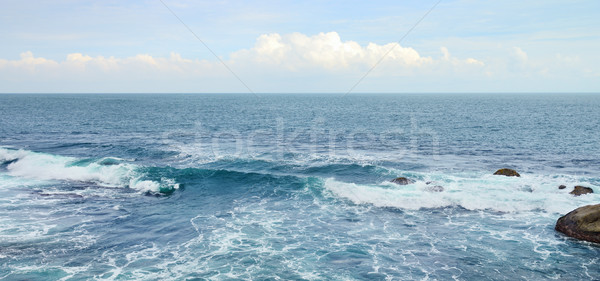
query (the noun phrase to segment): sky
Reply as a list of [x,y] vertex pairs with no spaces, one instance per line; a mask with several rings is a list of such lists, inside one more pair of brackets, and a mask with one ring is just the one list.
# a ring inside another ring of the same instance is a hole
[[229,93],[451,93],[600,92],[600,0],[530,0],[526,1],[450,0],[433,0],[357,1],[352,0],[262,1],[189,1],[185,0],[81,1],[68,0],[38,1],[3,0],[0,15],[0,93]]

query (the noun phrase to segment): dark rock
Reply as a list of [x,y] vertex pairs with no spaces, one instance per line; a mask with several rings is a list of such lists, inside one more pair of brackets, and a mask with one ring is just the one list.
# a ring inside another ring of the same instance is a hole
[[84,198],[84,196],[78,194],[72,193],[62,193],[58,194],[44,193],[40,193],[38,195],[43,197],[47,197],[66,198]]
[[558,219],[556,224],[555,229],[571,237],[582,240],[593,242],[600,243],[600,204],[596,205],[590,205],[578,208],[570,212],[566,215]]
[[391,182],[401,185],[405,185],[414,183],[416,181],[407,178],[405,177],[400,177],[393,179]]
[[573,190],[573,191],[570,192],[570,194],[577,196],[584,194],[591,193],[593,193],[593,189],[588,187],[580,186],[575,186]]
[[435,186],[430,186],[426,187],[426,190],[432,192],[442,192],[444,191],[444,187],[442,186],[437,185]]
[[566,187],[566,185],[561,185],[557,188],[561,189],[565,189]]
[[501,169],[500,169],[495,172],[494,175],[502,175],[511,177],[516,176],[516,177],[520,177],[520,174],[514,170],[505,168]]

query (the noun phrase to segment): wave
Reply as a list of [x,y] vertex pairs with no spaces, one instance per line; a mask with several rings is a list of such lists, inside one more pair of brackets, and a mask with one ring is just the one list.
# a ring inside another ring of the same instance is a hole
[[[338,198],[349,200],[355,204],[368,204],[379,207],[388,207],[411,210],[451,207],[460,207],[470,210],[487,210],[510,213],[515,213],[531,211],[541,211],[551,213],[565,213],[582,205],[597,203],[600,195],[596,193],[575,197],[569,194],[573,186],[578,184],[594,187],[592,183],[596,183],[597,179],[572,176],[524,175],[520,178],[514,178],[480,174],[474,174],[452,175],[436,173],[411,173],[412,177],[418,179],[417,183],[402,186],[389,182],[384,182],[369,185],[344,182],[331,178],[324,180],[323,187],[332,195]],[[443,192],[433,192],[432,186],[443,186]],[[561,190],[557,188],[561,184],[566,184],[571,187]]]
[[222,161],[251,160],[270,161],[295,166],[303,166],[333,164],[341,164],[374,165],[382,163],[394,163],[411,167],[425,167],[425,165],[416,164],[414,160],[418,159],[419,155],[415,155],[405,151],[381,151],[351,150],[347,148],[340,148],[338,152],[332,148],[322,148],[317,152],[310,149],[302,150],[297,150],[292,146],[287,146],[284,144],[282,148],[276,149],[270,145],[268,148],[258,147],[242,148],[238,145],[221,150],[212,143],[207,141],[201,142],[182,143],[174,141],[164,143],[177,154],[175,158],[182,162],[182,164],[209,164]]
[[112,157],[106,157],[98,159],[83,159],[37,152],[20,149],[18,150],[2,147],[0,151],[0,167],[5,174],[14,177],[38,180],[52,181],[53,180],[91,183],[99,186],[121,188],[130,188],[141,192],[160,193],[169,193],[181,187],[174,180],[162,177],[159,181],[147,179],[148,175],[143,172],[144,167],[132,164],[123,159]]
[[[243,189],[247,192],[269,193],[265,190],[275,186],[278,191],[271,194],[282,194],[287,191],[294,192],[308,185],[320,190],[313,196],[332,196],[338,199],[348,200],[355,204],[362,204],[411,210],[430,208],[459,207],[470,210],[489,210],[501,212],[522,212],[538,210],[550,213],[565,213],[581,205],[596,203],[600,197],[597,193],[574,197],[568,194],[573,185],[583,185],[595,188],[600,184],[600,179],[574,175],[523,174],[520,178],[501,177],[482,172],[463,172],[457,173],[408,171],[377,165],[349,163],[306,163],[302,165],[262,159],[248,159],[242,158],[222,159],[200,167],[148,167],[132,164],[130,160],[113,157],[95,158],[78,158],[0,147],[0,186],[14,185],[21,179],[33,180],[36,185],[41,181],[63,181],[95,184],[100,186],[126,188],[142,192],[169,194],[181,187],[182,183],[198,186],[197,190],[203,192],[209,189],[220,192],[224,186]],[[415,179],[416,183],[404,186],[392,184],[388,180],[401,175]],[[433,186],[443,186],[443,192],[435,192]],[[568,189],[558,190],[560,184],[568,185]]]

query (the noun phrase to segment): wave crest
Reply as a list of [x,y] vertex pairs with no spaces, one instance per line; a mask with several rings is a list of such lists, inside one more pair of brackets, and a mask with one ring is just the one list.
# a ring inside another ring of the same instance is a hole
[[130,188],[141,192],[162,193],[169,193],[179,188],[179,184],[170,179],[164,178],[159,181],[149,180],[146,174],[141,171],[142,167],[129,163],[122,159],[112,157],[108,157],[97,159],[82,159],[36,152],[21,149],[17,150],[4,148],[0,148],[0,162],[9,176],[40,180],[51,180],[85,182],[107,187]]
[[[432,208],[461,207],[470,210],[488,210],[511,213],[515,213],[539,210],[550,213],[565,213],[584,204],[592,204],[597,202],[599,195],[594,193],[583,196],[575,197],[568,195],[569,189],[559,190],[558,185],[565,182],[571,185],[582,184],[590,186],[590,180],[573,176],[547,176],[543,175],[535,176],[527,175],[520,178],[512,178],[478,174],[468,175],[428,174],[424,173],[416,176],[422,180],[412,184],[400,186],[390,182],[368,185],[342,182],[329,177],[324,182],[324,188],[336,197],[349,200],[356,204],[368,204],[379,207],[389,207],[412,210]],[[431,192],[431,186],[425,183],[430,180],[434,180],[434,185],[440,185],[444,187],[444,192]]]

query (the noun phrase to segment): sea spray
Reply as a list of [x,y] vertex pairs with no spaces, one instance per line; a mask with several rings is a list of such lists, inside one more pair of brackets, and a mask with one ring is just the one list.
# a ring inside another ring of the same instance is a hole
[[180,188],[178,184],[169,179],[164,179],[160,181],[154,181],[145,179],[146,175],[141,171],[142,167],[128,163],[122,159],[111,157],[106,157],[98,159],[82,159],[23,150],[16,150],[5,148],[0,148],[0,161],[8,163],[5,168],[6,174],[15,177],[42,180],[48,180],[69,181],[87,183],[108,187],[129,188],[137,190],[141,192],[162,193],[167,193]]
[[[458,175],[435,173],[414,173],[410,174],[422,179],[412,184],[401,186],[387,181],[370,184],[359,184],[340,181],[330,177],[324,181],[324,187],[336,196],[347,199],[356,204],[369,204],[379,207],[390,207],[413,210],[450,207],[460,207],[469,210],[485,210],[510,213],[519,212],[541,211],[557,214],[561,214],[569,211],[578,206],[597,202],[600,198],[600,194],[588,194],[588,196],[574,197],[568,194],[569,190],[558,190],[558,183],[563,182],[579,183],[586,182],[586,178],[563,175],[559,177],[552,175],[525,175],[520,178],[508,178],[479,173],[462,173]],[[444,190],[440,192],[431,192],[430,185],[431,180],[435,180],[434,184],[443,186]]]

